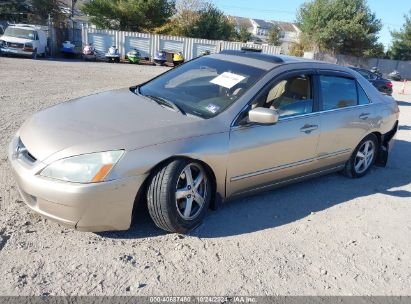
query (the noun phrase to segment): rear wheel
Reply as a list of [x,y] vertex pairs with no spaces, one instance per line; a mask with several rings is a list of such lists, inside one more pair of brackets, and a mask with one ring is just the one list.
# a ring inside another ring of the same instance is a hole
[[358,178],[366,175],[374,163],[376,159],[378,151],[378,139],[374,134],[370,134],[365,138],[361,141],[354,151],[351,157],[347,162],[345,166],[344,173],[348,176],[354,178]]
[[157,226],[167,231],[172,232],[186,233],[200,225],[206,213],[210,203],[211,195],[211,183],[206,171],[200,163],[194,161],[183,159],[177,159],[165,165],[161,168],[152,176],[147,193],[147,197],[148,209],[151,217]]

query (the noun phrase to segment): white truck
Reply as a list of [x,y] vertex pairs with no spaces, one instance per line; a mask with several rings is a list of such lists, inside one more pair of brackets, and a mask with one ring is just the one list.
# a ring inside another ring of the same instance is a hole
[[47,36],[45,32],[39,27],[34,25],[20,24],[14,25],[9,25],[5,30],[2,36],[0,36],[0,54],[12,54],[17,55],[28,56],[35,59],[39,56],[44,56],[46,52],[47,44]]

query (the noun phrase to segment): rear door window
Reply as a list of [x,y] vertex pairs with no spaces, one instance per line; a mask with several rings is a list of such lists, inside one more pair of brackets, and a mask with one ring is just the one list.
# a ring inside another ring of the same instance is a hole
[[357,88],[356,81],[353,79],[343,77],[323,75],[319,75],[320,83],[320,90],[322,98],[322,110],[330,110],[354,106],[358,104],[357,97]]

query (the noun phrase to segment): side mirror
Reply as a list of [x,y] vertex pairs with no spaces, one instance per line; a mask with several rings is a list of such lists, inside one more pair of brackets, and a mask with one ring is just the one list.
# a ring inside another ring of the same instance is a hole
[[258,107],[249,111],[248,115],[249,117],[249,122],[261,124],[274,124],[278,122],[279,116],[278,112],[274,110],[267,108],[262,107]]

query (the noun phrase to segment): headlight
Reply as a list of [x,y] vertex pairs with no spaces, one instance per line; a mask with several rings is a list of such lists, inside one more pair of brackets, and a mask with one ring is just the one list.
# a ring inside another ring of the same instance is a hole
[[46,177],[65,181],[81,183],[94,183],[103,181],[108,174],[124,153],[123,149],[116,151],[111,151],[80,155],[67,158],[56,161],[48,166],[40,172],[40,175]]

